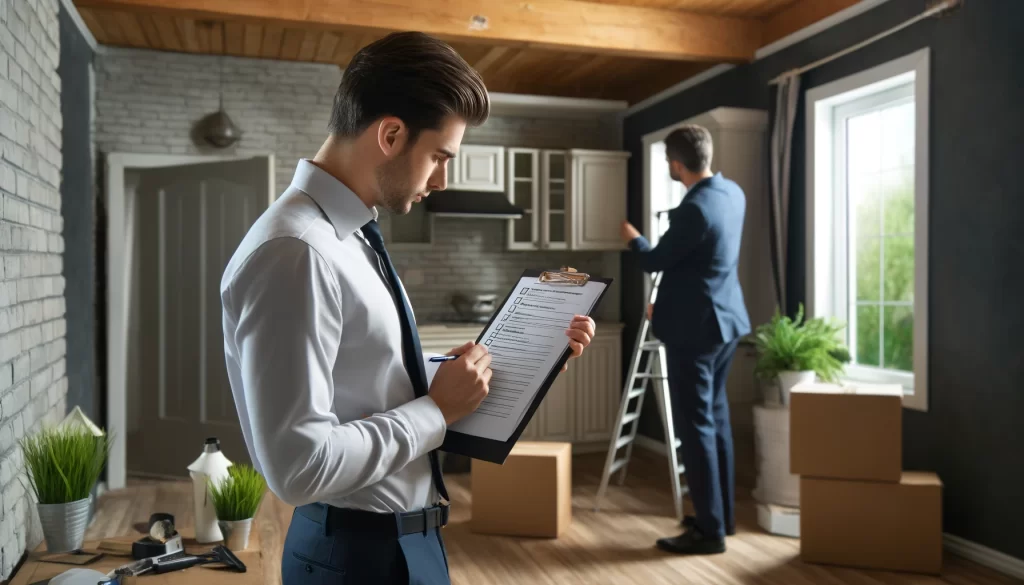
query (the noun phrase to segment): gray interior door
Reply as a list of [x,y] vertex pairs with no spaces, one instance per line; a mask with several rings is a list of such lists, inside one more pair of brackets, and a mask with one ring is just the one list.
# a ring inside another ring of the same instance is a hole
[[220,280],[226,264],[251,225],[268,206],[270,194],[269,160],[262,157],[245,160],[207,163],[145,170],[140,173],[135,199],[137,234],[137,288],[138,325],[137,344],[138,388],[128,390],[129,398],[140,401],[132,410],[138,419],[130,428],[127,455],[129,472],[166,476],[188,476],[186,467],[199,455],[206,437],[218,437],[225,455],[234,462],[249,463],[225,367],[221,321]]

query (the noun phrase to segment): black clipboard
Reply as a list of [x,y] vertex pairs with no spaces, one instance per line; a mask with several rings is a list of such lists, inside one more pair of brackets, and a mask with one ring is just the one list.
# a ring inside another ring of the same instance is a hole
[[[519,425],[505,442],[449,430],[439,450],[499,464],[503,463],[527,426],[562,368],[571,356],[572,350],[567,347],[543,382]],[[563,284],[567,286],[583,286],[589,282],[599,282],[606,285],[595,301],[588,314],[591,315],[599,305],[613,282],[611,278],[592,277],[568,267],[563,267],[558,271],[525,270],[516,283],[523,278],[536,277],[542,282]],[[501,311],[495,311],[475,342],[479,344]],[[497,307],[504,307],[516,289],[515,285]]]

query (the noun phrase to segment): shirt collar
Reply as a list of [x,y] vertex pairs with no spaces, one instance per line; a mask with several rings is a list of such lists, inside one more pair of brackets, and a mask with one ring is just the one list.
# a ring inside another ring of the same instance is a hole
[[361,227],[370,221],[379,219],[376,207],[368,208],[353,191],[340,181],[307,159],[300,159],[291,183],[292,187],[305,193],[313,199],[324,212],[335,229],[337,237],[342,240],[359,231]]
[[715,172],[712,176],[704,178],[698,181],[687,190],[689,191],[695,188],[700,185],[705,184],[709,184],[717,181],[722,177],[721,172]]

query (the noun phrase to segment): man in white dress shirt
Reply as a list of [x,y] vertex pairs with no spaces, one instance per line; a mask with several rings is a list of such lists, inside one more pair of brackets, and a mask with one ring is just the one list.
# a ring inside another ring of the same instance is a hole
[[[302,583],[449,583],[447,557],[439,530],[448,518],[447,496],[436,453],[449,425],[474,411],[488,392],[490,357],[484,346],[470,342],[448,353],[460,357],[437,366],[421,350],[412,312],[377,227],[377,205],[399,214],[447,184],[446,161],[456,155],[467,125],[481,125],[489,115],[488,93],[478,74],[448,45],[421,33],[398,33],[372,43],[354,56],[337,91],[326,141],[312,160],[300,160],[290,186],[253,225],[226,266],[221,285],[226,365],[248,452],[275,495],[296,507],[284,546],[283,585]],[[575,358],[590,343],[596,328],[589,317],[576,317],[565,329]]]

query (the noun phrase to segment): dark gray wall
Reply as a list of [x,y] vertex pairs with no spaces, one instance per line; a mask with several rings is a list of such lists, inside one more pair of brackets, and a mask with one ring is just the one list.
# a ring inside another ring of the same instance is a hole
[[[1019,61],[1024,52],[1024,2],[1017,0],[967,0],[964,8],[942,18],[924,21],[804,75],[803,89],[813,88],[926,47],[931,47],[929,263],[929,412],[904,411],[904,468],[937,471],[945,485],[944,515],[945,531],[1019,558],[1024,558],[1024,540],[1012,518],[1024,518],[1024,460],[1020,448],[1022,432],[1016,429],[1024,412],[1024,367],[1019,336],[1024,327],[1024,190],[1020,185],[1021,162],[1024,158],[1024,68]],[[629,218],[634,221],[642,220],[642,135],[718,106],[770,109],[771,95],[767,82],[780,73],[834,53],[912,17],[924,9],[924,0],[894,0],[760,61],[734,69],[625,119],[624,146],[631,151]],[[799,252],[804,246],[804,115],[802,101],[795,128],[790,247]],[[643,300],[640,275],[625,256],[623,262],[623,308],[628,324],[625,340],[633,340]],[[790,259],[791,301],[803,301],[804,261],[800,253]],[[653,419],[645,427],[653,436],[659,435]]]
[[98,344],[96,259],[99,252],[96,235],[96,202],[91,127],[93,101],[89,76],[94,53],[61,3],[59,11],[60,39],[60,56],[58,72],[61,79],[62,141],[63,166],[61,188],[64,245],[63,262],[67,326],[66,341],[66,362],[68,382],[67,408],[81,407],[84,413],[99,424],[104,424],[98,374],[96,349]]

